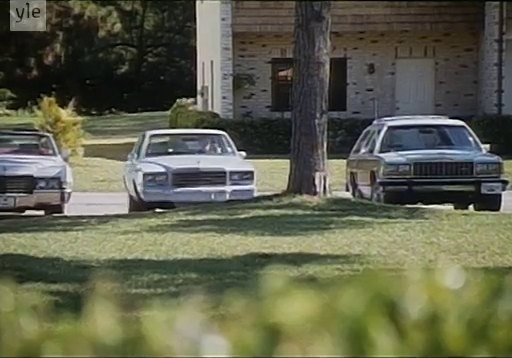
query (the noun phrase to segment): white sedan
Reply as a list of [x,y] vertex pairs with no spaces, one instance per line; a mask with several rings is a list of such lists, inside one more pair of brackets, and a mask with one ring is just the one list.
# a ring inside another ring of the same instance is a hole
[[51,134],[30,130],[0,130],[0,212],[23,212],[27,210],[42,210],[47,214],[63,214],[71,196],[73,180],[71,168],[67,163],[67,153],[60,153]]
[[251,163],[245,160],[246,152],[239,152],[228,134],[219,130],[193,129],[163,129],[147,131],[140,135],[131,152],[125,165],[123,179],[128,195],[130,212],[149,210],[159,208],[173,208],[176,204],[189,203],[222,202],[234,200],[248,200],[256,197],[255,170]]

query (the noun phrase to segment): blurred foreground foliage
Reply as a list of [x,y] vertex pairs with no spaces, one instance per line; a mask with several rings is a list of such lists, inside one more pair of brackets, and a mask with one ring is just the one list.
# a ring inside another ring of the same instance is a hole
[[111,356],[138,355],[143,356],[226,355],[276,356],[281,355],[339,355],[362,356],[378,355],[459,356],[479,355],[508,356],[512,355],[512,278],[476,272],[467,272],[457,266],[441,270],[394,275],[366,273],[333,283],[310,283],[293,281],[272,271],[264,274],[254,292],[230,292],[215,302],[199,294],[181,301],[152,301],[139,308],[130,307],[111,280],[95,279],[83,311],[76,316],[55,312],[43,297],[8,280],[0,284],[0,356],[82,355]]

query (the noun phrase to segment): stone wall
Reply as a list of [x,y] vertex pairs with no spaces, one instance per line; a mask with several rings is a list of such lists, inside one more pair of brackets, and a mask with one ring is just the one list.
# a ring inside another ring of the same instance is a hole
[[[468,116],[476,113],[478,102],[478,50],[479,36],[477,32],[368,32],[361,31],[355,34],[334,33],[332,37],[332,57],[347,57],[347,112],[332,112],[331,116],[343,118],[373,118],[374,114],[373,98],[378,98],[378,116],[395,115],[395,59],[403,57],[434,57],[436,65],[435,96],[436,113],[457,116]],[[242,74],[253,74],[257,84],[250,88],[236,90],[234,96],[235,104],[234,112],[236,118],[245,117],[259,118],[289,116],[289,112],[271,112],[271,70],[270,59],[278,57],[292,57],[292,35],[278,34],[263,34],[236,34],[234,42],[234,72]],[[375,73],[367,74],[367,63],[375,63]]]

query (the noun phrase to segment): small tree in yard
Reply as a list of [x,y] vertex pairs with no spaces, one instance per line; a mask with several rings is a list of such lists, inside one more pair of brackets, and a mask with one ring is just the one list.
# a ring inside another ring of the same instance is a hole
[[330,13],[331,5],[330,1],[296,1],[295,5],[294,52],[294,61],[292,91],[292,133],[290,167],[287,191],[291,193],[319,196],[327,196],[330,190],[328,177],[327,156],[328,93],[330,62],[330,34],[331,22]]
[[72,100],[66,108],[61,108],[54,97],[48,97],[44,96],[39,103],[39,109],[34,124],[37,129],[53,134],[55,140],[60,149],[66,149],[70,151],[71,155],[79,155],[82,147],[83,132],[81,124],[83,120],[75,113]]

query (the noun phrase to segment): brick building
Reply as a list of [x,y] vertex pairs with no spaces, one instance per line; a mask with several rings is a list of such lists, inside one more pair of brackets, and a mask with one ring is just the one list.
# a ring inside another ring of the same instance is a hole
[[[361,118],[405,114],[441,114],[453,116],[470,116],[483,113],[512,114],[512,3],[451,1],[443,2],[373,1],[333,1],[332,10],[330,116],[342,118]],[[197,0],[197,100],[200,108],[217,112],[225,118],[257,118],[288,117],[292,70],[294,1],[257,1]]]

